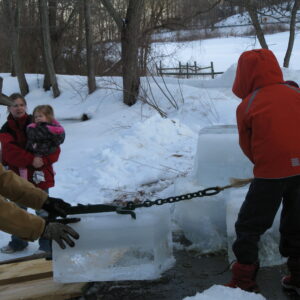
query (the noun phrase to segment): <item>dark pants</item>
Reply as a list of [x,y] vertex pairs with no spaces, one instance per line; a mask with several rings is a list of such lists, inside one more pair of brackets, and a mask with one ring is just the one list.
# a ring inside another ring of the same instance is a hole
[[[24,249],[28,246],[28,242],[23,240],[15,235],[12,235],[11,237],[11,241],[9,242],[9,246],[13,249],[19,251],[23,250]],[[41,238],[40,238],[38,242],[39,242],[39,250],[41,250],[47,252],[52,253],[52,241],[47,239]],[[45,218],[49,215],[48,214],[45,210],[39,210],[35,213],[39,216],[43,218]],[[28,209],[24,206],[18,205],[25,210],[27,210]],[[48,189],[45,190],[45,192],[48,193]]]
[[240,210],[235,226],[237,237],[233,245],[233,251],[238,261],[243,264],[250,264],[258,262],[258,243],[262,234],[272,226],[276,214],[282,202],[282,209],[280,223],[280,232],[281,236],[279,249],[282,256],[287,257],[300,257],[300,176],[296,176],[282,179],[254,179],[250,186],[244,202]]
[[[47,239],[41,238],[40,238],[38,242],[39,242],[39,250],[40,250],[51,253],[52,251],[52,241]],[[38,210],[37,212],[36,210],[36,215],[37,215],[43,218],[47,218],[48,217],[48,213],[44,210]]]

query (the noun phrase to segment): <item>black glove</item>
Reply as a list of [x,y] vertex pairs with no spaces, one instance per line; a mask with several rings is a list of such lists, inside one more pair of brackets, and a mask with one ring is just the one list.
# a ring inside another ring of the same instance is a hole
[[49,214],[50,219],[51,218],[54,218],[58,216],[65,217],[66,217],[67,213],[66,210],[72,206],[68,203],[59,198],[49,197],[48,197],[44,204],[43,203],[42,209],[46,210]]
[[[70,236],[75,239],[79,239],[79,234],[69,226],[64,224],[53,222],[49,222],[51,223],[46,224],[43,234],[40,236],[43,238],[56,241],[59,246],[63,249],[67,248],[66,247],[65,243],[67,243],[70,247],[74,247],[75,245],[74,241],[70,238]],[[72,223],[80,221],[80,219],[78,218],[72,218]]]

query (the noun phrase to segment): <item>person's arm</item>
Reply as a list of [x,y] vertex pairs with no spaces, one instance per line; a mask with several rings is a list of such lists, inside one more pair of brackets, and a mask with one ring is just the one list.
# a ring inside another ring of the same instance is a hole
[[[11,138],[6,137],[6,139],[1,143],[2,145],[2,160],[6,162],[8,165],[13,166],[20,168],[25,168],[32,165],[33,159],[34,159],[34,155],[20,147],[15,144],[13,139]],[[10,134],[5,134],[8,135]]]
[[251,147],[251,126],[246,122],[245,115],[246,115],[245,111],[245,107],[242,105],[240,105],[237,110],[237,121],[239,136],[239,143],[242,150],[252,163],[254,163],[253,158]]
[[0,194],[6,198],[10,199],[12,201],[37,210],[41,208],[48,197],[47,193],[40,189],[35,187],[32,183],[22,178],[13,172],[8,170],[5,170],[0,163]]
[[[42,218],[29,213],[14,204],[14,203],[6,201],[3,197],[0,196],[0,230],[8,233],[16,235],[24,240],[33,241],[41,237],[57,242],[62,249],[66,249],[66,244],[73,248],[75,245],[74,239],[79,239],[79,234],[68,225],[54,222],[47,222]],[[72,223],[80,221],[80,218],[75,218],[65,223]]]
[[61,151],[59,146],[58,148],[57,146],[57,149],[52,153],[46,156],[44,156],[42,157],[44,165],[51,165],[57,161],[58,161],[59,156]]
[[17,206],[13,203],[5,200],[0,195],[0,230],[1,230],[10,234],[13,234],[25,240],[33,241],[39,238],[42,234],[44,230],[45,226],[45,222],[42,218],[29,213]]

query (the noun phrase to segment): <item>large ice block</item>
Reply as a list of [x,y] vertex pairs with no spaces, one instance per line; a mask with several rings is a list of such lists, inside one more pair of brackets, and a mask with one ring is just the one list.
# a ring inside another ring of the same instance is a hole
[[[227,191],[224,191],[217,195],[189,200],[176,203],[174,213],[174,221],[182,231],[187,239],[193,243],[191,247],[198,250],[202,253],[206,253],[218,251],[227,247],[226,222],[226,199]],[[175,195],[195,192],[204,188],[204,187],[196,184],[193,180],[193,178],[184,178],[176,182],[175,189]]]
[[62,250],[54,242],[53,247],[53,269],[55,281],[67,283],[72,282],[102,281],[123,280],[140,280],[155,279],[160,277],[161,273],[171,267],[175,261],[172,252],[171,222],[170,219],[170,206],[143,208],[136,210],[137,220],[132,219],[130,215],[122,215],[114,213],[87,214],[75,216],[81,218],[81,222],[70,225],[80,234],[80,238],[76,243],[75,247]]
[[239,178],[246,178],[253,177],[252,164],[242,152],[239,145],[238,138],[238,133],[236,125],[215,125],[217,126],[206,127],[199,131],[197,150],[194,167],[194,175],[197,183],[205,187],[226,185],[230,183],[230,178],[234,177]]
[[[272,227],[263,234],[259,243],[259,258],[261,266],[267,266],[278,265],[284,263],[285,259],[281,257],[278,249],[279,245],[279,222],[281,209],[279,209],[274,221]],[[226,210],[227,235],[228,237],[228,255],[229,263],[236,259],[232,251],[232,244],[236,237],[235,230],[235,223],[237,219],[238,213],[248,191],[248,187],[244,187],[246,188],[233,189],[229,191]]]

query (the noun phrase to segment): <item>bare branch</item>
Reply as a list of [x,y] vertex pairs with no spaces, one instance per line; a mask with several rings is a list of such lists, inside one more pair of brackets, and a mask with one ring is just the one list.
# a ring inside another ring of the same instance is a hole
[[118,12],[115,9],[112,4],[110,0],[101,0],[102,5],[106,8],[109,13],[114,20],[120,31],[122,30],[123,26],[124,23],[122,18]]

